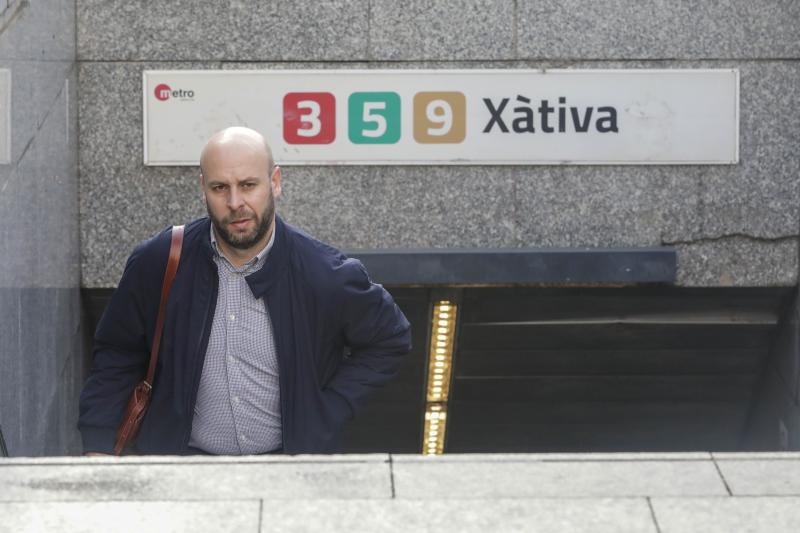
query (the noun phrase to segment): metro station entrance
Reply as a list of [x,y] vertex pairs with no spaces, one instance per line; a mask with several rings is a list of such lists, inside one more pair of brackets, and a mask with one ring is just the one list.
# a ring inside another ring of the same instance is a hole
[[[534,452],[731,451],[747,449],[747,434],[753,426],[759,386],[777,330],[782,304],[791,288],[696,289],[669,287],[585,288],[516,288],[467,288],[456,290],[458,310],[449,397],[445,404],[446,418],[437,430],[445,432],[443,453]],[[414,326],[414,349],[396,381],[383,390],[347,430],[347,452],[419,453],[424,448],[426,389],[431,328],[430,317],[436,289],[389,288]]]
[[[617,287],[406,287],[386,285],[413,326],[414,347],[395,380],[381,390],[345,430],[345,453],[385,452],[402,453],[433,452],[438,438],[438,453],[680,451],[736,451],[752,448],[752,429],[759,425],[759,415],[755,408],[763,388],[765,368],[778,331],[779,319],[792,288],[684,288],[660,285]],[[455,321],[450,342],[452,351],[446,365],[434,366],[436,323],[432,323],[434,305],[443,300],[450,302]],[[85,290],[88,331],[92,331],[111,294],[111,290]],[[439,402],[428,401],[435,369],[446,368],[447,393]],[[439,409],[436,424],[431,425],[432,409]]]

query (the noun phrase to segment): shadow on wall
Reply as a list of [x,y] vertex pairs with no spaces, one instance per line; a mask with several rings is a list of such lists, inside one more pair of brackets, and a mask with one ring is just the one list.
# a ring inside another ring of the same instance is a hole
[[768,451],[779,450],[800,450],[800,289],[796,289],[788,298],[781,315],[778,332],[772,344],[770,355],[762,372],[758,389],[748,418],[748,422],[742,445],[744,449]]

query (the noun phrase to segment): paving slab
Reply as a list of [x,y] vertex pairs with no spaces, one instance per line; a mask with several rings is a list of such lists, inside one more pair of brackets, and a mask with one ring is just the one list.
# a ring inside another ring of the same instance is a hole
[[749,459],[717,459],[717,464],[733,495],[759,495],[763,496],[782,495],[795,495],[800,496],[800,458],[782,458]]
[[390,468],[388,461],[340,458],[332,460],[310,457],[264,459],[260,457],[238,461],[227,458],[189,459],[169,457],[139,461],[110,458],[59,463],[48,460],[0,462],[0,501],[38,501],[189,500],[327,498],[338,499],[359,498],[391,498]]
[[696,531],[706,533],[728,533],[733,532],[764,533],[797,533],[800,522],[800,497],[735,497],[733,498],[697,498],[687,499],[655,498],[651,500],[656,520],[662,533],[684,533],[688,531]]
[[604,452],[602,453],[519,453],[485,454],[472,453],[458,454],[448,454],[440,456],[410,455],[392,455],[393,462],[427,463],[431,462],[442,463],[454,462],[459,463],[470,462],[529,462],[600,461],[639,461],[650,460],[667,461],[671,460],[680,461],[709,461],[712,457],[711,452]]
[[716,460],[760,460],[764,459],[771,460],[784,460],[789,459],[800,460],[800,452],[794,451],[782,451],[778,452],[711,452],[711,456]]
[[446,501],[398,500],[378,501],[352,500],[347,502],[324,500],[298,500],[271,505],[269,501],[264,501],[261,532],[280,531],[303,532],[332,531],[365,532],[402,531],[457,531],[461,533],[494,531],[566,533],[585,532],[597,533],[606,532],[620,533],[629,532],[657,532],[645,498],[630,499],[591,499],[571,500],[541,499]]
[[393,458],[393,474],[395,493],[398,498],[419,499],[433,498],[450,499],[468,498],[601,497],[668,496],[711,496],[728,494],[712,460],[651,460],[629,461],[587,460],[571,462],[565,461],[506,461],[474,459],[470,461],[439,460],[435,457],[427,460]]
[[170,464],[244,464],[289,463],[305,464],[318,463],[370,463],[381,464],[389,461],[389,454],[383,453],[366,454],[315,455],[311,454],[285,455],[210,456],[202,455],[183,456],[165,455],[131,455],[118,457],[112,456],[60,456],[38,457],[18,457],[0,458],[0,469],[4,466],[34,466],[71,465],[83,466],[88,465],[147,465]]
[[174,532],[226,532],[257,531],[259,526],[259,501],[251,501],[157,502],[92,502],[0,503],[0,532],[37,533],[48,531],[57,531],[65,533],[106,533],[110,531],[117,533],[139,533],[143,531]]

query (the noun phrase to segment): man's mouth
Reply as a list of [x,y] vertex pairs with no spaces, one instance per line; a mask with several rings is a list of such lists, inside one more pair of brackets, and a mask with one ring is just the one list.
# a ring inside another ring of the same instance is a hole
[[232,221],[230,224],[233,227],[238,230],[245,229],[251,221],[253,219],[249,218],[243,218],[245,219],[240,219]]

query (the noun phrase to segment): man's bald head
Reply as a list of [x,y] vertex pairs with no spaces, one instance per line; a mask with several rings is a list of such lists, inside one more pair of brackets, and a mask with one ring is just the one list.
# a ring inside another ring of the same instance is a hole
[[269,175],[274,165],[271,149],[266,140],[259,132],[245,127],[229,127],[216,133],[208,140],[201,153],[200,160],[201,173],[205,176],[206,170],[219,164],[225,165],[237,161],[248,160],[254,164],[259,165],[263,163],[264,175]]
[[274,163],[269,145],[261,134],[249,128],[232,127],[221,131],[212,136],[203,149],[200,157],[201,173],[200,181],[209,214],[219,245],[227,257],[238,267],[252,258],[268,241],[274,225],[275,213],[274,199],[281,195],[281,170]]

